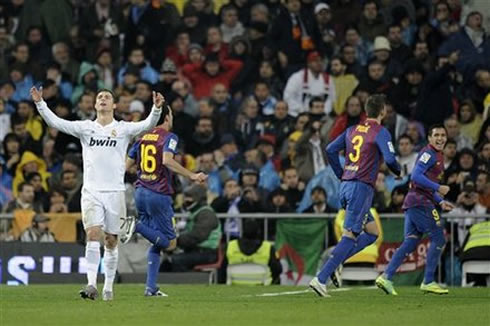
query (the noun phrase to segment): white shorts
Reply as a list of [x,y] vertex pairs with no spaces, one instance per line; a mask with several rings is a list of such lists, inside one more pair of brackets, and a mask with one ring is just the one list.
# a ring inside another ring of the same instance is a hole
[[86,189],[82,189],[81,200],[82,221],[85,229],[94,226],[101,226],[104,232],[115,235],[119,235],[120,231],[120,227],[122,222],[121,218],[126,217],[126,212],[125,191],[90,191]]

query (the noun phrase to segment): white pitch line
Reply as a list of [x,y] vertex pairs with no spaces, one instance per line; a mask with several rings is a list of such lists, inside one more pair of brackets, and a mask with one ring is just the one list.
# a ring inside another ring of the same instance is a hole
[[[279,292],[271,293],[266,293],[254,295],[257,297],[271,297],[276,296],[291,295],[307,293],[314,291],[310,289],[304,289],[306,290],[292,291]],[[350,291],[354,289],[354,288],[335,288],[333,289],[329,289],[328,292],[341,292]],[[377,289],[377,287],[373,286],[369,286],[371,287],[367,287],[355,288],[355,289],[368,290]],[[248,297],[253,295],[247,295],[247,297]]]

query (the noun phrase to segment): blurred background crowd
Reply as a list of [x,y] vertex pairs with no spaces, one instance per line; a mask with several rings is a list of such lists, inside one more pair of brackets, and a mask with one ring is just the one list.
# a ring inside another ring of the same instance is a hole
[[[189,169],[209,173],[207,200],[216,212],[233,214],[256,212],[338,212],[338,182],[325,157],[324,146],[348,127],[365,119],[363,105],[370,94],[385,93],[389,101],[388,113],[383,123],[392,135],[404,178],[398,181],[384,167],[378,176],[373,207],[379,212],[400,213],[417,153],[426,143],[426,130],[430,124],[445,123],[449,140],[444,150],[445,176],[442,182],[452,186],[447,198],[456,204],[455,214],[485,214],[490,206],[490,127],[489,123],[490,89],[490,1],[452,0],[335,0],[325,1],[303,0],[186,0],[0,0],[0,208],[8,213],[18,209],[29,209],[39,213],[79,212],[82,181],[81,145],[77,139],[47,127],[38,114],[30,98],[29,88],[42,85],[46,103],[60,117],[70,120],[94,119],[94,96],[98,89],[111,89],[117,96],[117,120],[139,121],[149,113],[152,103],[151,90],[161,91],[174,112],[174,131],[179,137],[179,161]],[[132,195],[135,170],[126,175],[128,213],[135,214]],[[188,181],[176,177],[176,211],[181,207],[181,193]],[[227,234],[240,233],[240,220],[228,219],[224,227]],[[469,217],[457,223],[462,242],[466,231],[476,220]]]

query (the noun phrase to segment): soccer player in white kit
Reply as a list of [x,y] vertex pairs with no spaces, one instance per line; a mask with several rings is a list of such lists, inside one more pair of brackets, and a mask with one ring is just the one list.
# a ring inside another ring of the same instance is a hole
[[82,146],[83,168],[83,184],[81,200],[82,219],[87,239],[85,255],[87,263],[87,271],[88,285],[80,291],[80,297],[93,300],[98,296],[97,283],[97,273],[100,261],[100,241],[104,233],[104,257],[105,279],[103,291],[103,301],[113,300],[113,284],[118,262],[118,236],[120,232],[121,218],[126,219],[126,210],[124,190],[125,159],[130,140],[135,136],[154,127],[158,122],[165,100],[160,93],[153,92],[153,106],[150,114],[145,120],[138,122],[118,121],[114,120],[115,98],[110,90],[100,90],[96,96],[95,108],[97,115],[96,120],[70,121],[59,118],[50,110],[42,97],[42,87],[38,90],[34,87],[29,91],[39,113],[49,126],[76,137],[80,139]]

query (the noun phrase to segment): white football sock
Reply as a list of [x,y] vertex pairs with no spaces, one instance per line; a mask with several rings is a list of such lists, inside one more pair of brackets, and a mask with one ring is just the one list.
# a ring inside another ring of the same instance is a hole
[[104,259],[103,260],[105,272],[105,277],[104,286],[103,290],[111,292],[113,291],[113,284],[117,268],[118,262],[118,247],[111,249],[105,247]]
[[93,285],[91,286],[97,287],[97,275],[100,262],[100,243],[97,241],[88,241],[86,245],[85,256],[87,264],[87,273],[88,285]]

